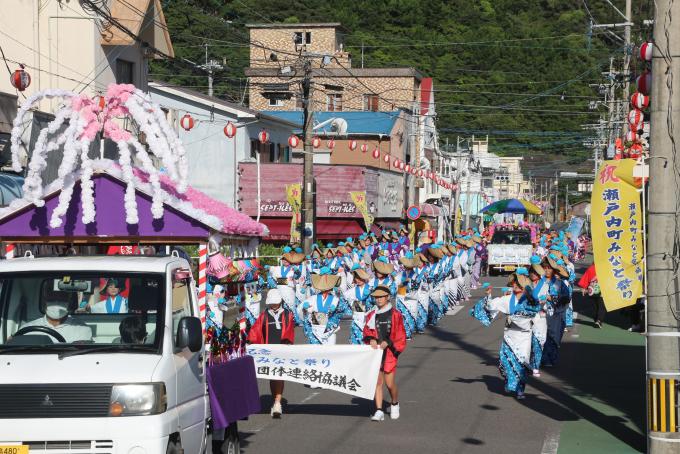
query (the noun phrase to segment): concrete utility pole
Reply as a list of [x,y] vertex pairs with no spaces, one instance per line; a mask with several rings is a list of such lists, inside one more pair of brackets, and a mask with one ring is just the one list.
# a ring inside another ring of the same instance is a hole
[[[624,43],[625,47],[624,54],[624,64],[623,73],[624,77],[623,96],[624,101],[629,99],[630,77],[630,65],[632,50],[631,42],[632,12],[632,0],[626,0],[625,9],[625,16],[626,24],[624,27]],[[624,136],[627,132],[628,128],[627,122],[624,122],[623,131]]]
[[[304,59],[304,77],[302,81],[303,105],[303,142],[304,146],[303,161],[302,215],[301,238],[303,241],[305,254],[310,254],[315,241],[316,232],[315,225],[315,193],[314,170],[314,149],[312,144],[313,132],[313,100],[312,77],[312,67],[310,59]],[[311,230],[311,235],[304,235],[307,229]]]
[[[415,150],[415,160],[412,165],[416,169],[420,168],[421,153],[420,134],[420,117],[420,111],[417,101],[414,105],[414,113],[416,117]],[[420,205],[420,188],[421,182],[417,175],[413,177],[414,187],[414,205]]]
[[213,97],[213,75],[215,71],[223,69],[223,66],[214,60],[208,60],[208,43],[204,43],[205,51],[205,64],[200,66],[208,73],[208,96]]
[[[646,260],[647,282],[646,294],[647,370],[647,395],[650,420],[647,425],[648,435],[648,452],[654,454],[676,453],[680,451],[680,434],[677,429],[678,421],[677,400],[680,375],[680,323],[677,315],[680,311],[680,283],[677,272],[680,255],[678,240],[680,233],[677,209],[678,199],[677,186],[680,182],[680,164],[677,160],[680,143],[680,54],[680,2],[671,0],[656,0],[652,70],[650,157],[648,161],[650,169]],[[672,18],[676,19],[676,25],[672,25]]]
[[472,155],[472,150],[471,150],[467,160],[467,177],[466,198],[466,202],[465,225],[465,230],[469,229],[470,216],[471,206],[471,198],[470,194],[471,188],[471,178],[472,166],[471,166],[473,158]]
[[461,168],[462,162],[461,164],[460,143],[460,137],[457,135],[456,154],[457,163],[456,166],[456,183],[454,207],[454,234],[457,234],[459,232],[460,214],[459,206],[460,202],[460,195],[461,177],[462,173]]
[[559,218],[559,197],[558,199],[559,193],[559,172],[555,172],[555,176],[554,187],[555,191],[554,208],[554,223],[557,223]]

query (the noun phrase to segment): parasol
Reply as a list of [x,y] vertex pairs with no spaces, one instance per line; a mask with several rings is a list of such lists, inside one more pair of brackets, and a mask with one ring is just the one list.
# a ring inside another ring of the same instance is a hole
[[511,199],[507,199],[494,202],[488,205],[480,211],[491,214],[502,213],[511,213],[534,214],[541,215],[542,211],[538,206],[528,201],[521,199]]

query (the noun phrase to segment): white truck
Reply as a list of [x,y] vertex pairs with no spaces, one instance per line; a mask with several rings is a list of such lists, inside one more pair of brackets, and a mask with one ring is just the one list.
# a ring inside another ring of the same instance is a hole
[[489,275],[505,272],[512,272],[520,267],[529,265],[533,250],[530,234],[529,230],[499,230],[494,232],[491,242],[487,245],[488,259],[487,271]]
[[[188,262],[178,257],[118,256],[23,258],[0,261],[0,452],[4,454],[86,454],[203,453],[207,451],[209,410],[204,359],[204,343],[195,290]],[[238,452],[238,433],[233,423],[218,450],[224,452]]]

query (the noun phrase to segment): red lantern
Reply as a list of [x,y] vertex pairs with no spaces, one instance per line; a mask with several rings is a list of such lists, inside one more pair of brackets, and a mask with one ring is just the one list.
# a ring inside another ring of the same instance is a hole
[[638,140],[638,136],[637,131],[631,130],[626,133],[625,141],[628,142],[635,142]]
[[399,169],[403,171],[405,169],[406,165],[404,161],[400,161],[399,164]]
[[231,139],[232,138],[236,135],[237,129],[235,125],[231,122],[228,122],[223,129],[224,133],[226,137]]
[[395,158],[393,162],[393,167],[398,168],[400,162],[398,158]]
[[641,60],[646,61],[652,61],[653,47],[653,43],[651,42],[644,42],[640,47],[639,52],[639,56]]
[[423,169],[419,169],[418,172],[418,177],[422,178],[424,174],[424,173]]
[[639,92],[645,95],[649,95],[651,90],[652,78],[650,71],[644,71],[641,75],[637,77],[636,82],[637,88]]
[[265,130],[263,129],[259,132],[258,137],[259,141],[262,143],[268,143],[270,138],[270,136],[268,132]]
[[411,166],[408,164],[406,164],[403,168],[403,169],[406,173],[410,173],[411,169]]
[[195,123],[193,118],[190,114],[186,113],[180,120],[180,126],[187,131],[191,130],[194,127]]
[[288,143],[291,148],[297,148],[300,142],[300,139],[295,135],[291,135],[288,140]]
[[360,148],[361,150],[361,152],[366,153],[368,150],[368,146],[365,142],[364,144],[362,144]]
[[373,149],[372,156],[375,159],[379,159],[380,157],[380,151],[377,147]]
[[352,151],[356,150],[357,146],[358,145],[356,140],[350,140],[348,146],[349,150]]
[[389,164],[390,160],[391,160],[391,156],[389,154],[385,154],[383,158],[384,162]]
[[313,148],[317,149],[320,147],[321,143],[321,139],[317,137],[314,137],[312,140],[312,144]]
[[643,121],[643,114],[641,110],[637,109],[634,109],[629,112],[628,117],[628,121],[631,126],[632,127],[636,127],[642,123]]
[[335,146],[335,140],[333,139],[331,139],[327,141],[327,147],[329,150],[333,150]]
[[632,95],[631,100],[631,104],[636,108],[641,110],[647,108],[649,104],[649,97],[642,94],[643,93],[636,92]]
[[24,70],[25,66],[20,63],[20,69],[15,70],[10,77],[10,81],[12,85],[19,91],[23,91],[29,86],[31,82],[31,78],[28,72]]
[[103,110],[105,106],[106,102],[106,100],[104,96],[98,96],[98,105],[101,111],[102,110]]

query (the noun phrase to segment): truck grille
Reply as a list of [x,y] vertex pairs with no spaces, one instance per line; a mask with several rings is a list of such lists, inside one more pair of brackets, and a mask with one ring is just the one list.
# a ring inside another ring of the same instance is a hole
[[112,384],[13,384],[11,385],[0,385],[0,402],[3,410],[0,414],[0,419],[51,418],[108,417]]
[[29,452],[32,454],[36,453],[63,454],[111,454],[113,451],[113,441],[109,440],[67,440],[63,441],[24,441],[23,444],[29,446]]

